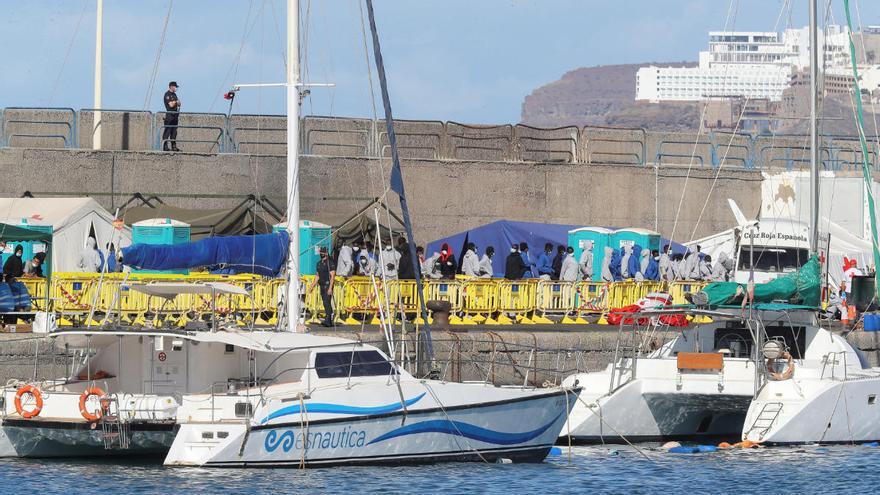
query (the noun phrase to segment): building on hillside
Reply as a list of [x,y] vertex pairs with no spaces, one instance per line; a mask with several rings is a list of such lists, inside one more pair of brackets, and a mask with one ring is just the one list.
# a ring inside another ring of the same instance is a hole
[[[709,49],[699,53],[699,66],[692,68],[677,68],[652,66],[641,68],[637,73],[636,99],[654,102],[669,101],[700,101],[710,99],[737,97],[780,101],[792,75],[809,67],[809,28],[785,30],[781,36],[774,32],[709,32]],[[849,67],[848,29],[837,26],[829,26],[819,36],[824,48],[824,69],[831,71]],[[866,31],[858,35],[860,64],[880,55],[880,32]]]

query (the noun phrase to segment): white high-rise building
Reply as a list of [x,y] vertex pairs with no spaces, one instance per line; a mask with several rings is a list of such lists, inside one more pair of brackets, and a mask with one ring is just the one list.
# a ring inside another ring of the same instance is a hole
[[[809,66],[809,28],[786,29],[781,36],[774,32],[726,32],[718,31],[709,33],[709,51],[700,51],[698,67],[662,67],[652,66],[641,68],[637,73],[636,99],[655,102],[666,101],[694,101],[730,97],[742,97],[777,101],[781,99],[783,90],[788,86],[791,75]],[[820,32],[820,41],[824,46],[824,69],[831,71],[847,69],[849,65],[848,29],[829,25],[824,34]]]

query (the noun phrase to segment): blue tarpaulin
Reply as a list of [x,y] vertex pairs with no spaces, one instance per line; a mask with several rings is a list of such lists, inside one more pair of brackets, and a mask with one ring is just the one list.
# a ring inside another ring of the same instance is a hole
[[[455,253],[457,259],[461,260],[467,242],[474,242],[478,249],[478,256],[482,257],[486,247],[493,246],[496,253],[493,260],[494,277],[503,277],[505,257],[509,254],[512,243],[526,242],[529,246],[532,260],[536,261],[538,256],[543,250],[545,244],[549,242],[555,246],[568,244],[568,231],[583,227],[583,225],[555,224],[501,220],[430,242],[425,249],[426,256],[430,256],[434,253],[440,251],[440,246],[444,243],[448,243]],[[674,252],[684,252],[684,246],[672,242]],[[661,247],[669,242],[665,239],[661,239]],[[601,257],[601,252],[595,254]]]
[[501,220],[494,222],[429,243],[425,251],[427,257],[440,250],[440,246],[444,243],[448,243],[455,252],[457,259],[461,259],[467,242],[474,242],[478,249],[478,255],[481,259],[485,248],[492,245],[495,249],[495,255],[493,259],[494,277],[503,277],[505,258],[509,254],[511,245],[515,243],[525,242],[529,245],[531,258],[535,261],[548,241],[555,245],[567,245],[568,231],[580,227],[575,225],[550,224]]
[[189,243],[174,245],[158,245],[136,244],[123,249],[123,263],[136,269],[149,270],[174,270],[198,268],[219,269],[226,273],[250,273],[267,276],[278,276],[285,263],[290,238],[285,230],[277,233],[246,236],[212,237]]

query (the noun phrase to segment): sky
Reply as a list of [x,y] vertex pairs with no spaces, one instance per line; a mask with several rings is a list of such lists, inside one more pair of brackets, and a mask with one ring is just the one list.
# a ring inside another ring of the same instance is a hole
[[[807,0],[374,0],[395,118],[448,120],[476,123],[519,122],[522,100],[534,89],[580,67],[622,63],[697,60],[698,51],[707,47],[707,31],[724,29],[770,31],[807,25]],[[168,81],[177,80],[184,112],[228,112],[228,104],[221,96],[234,83],[274,83],[284,81],[286,0],[175,0],[169,13],[169,0],[104,0],[103,108],[160,110]],[[5,52],[0,60],[0,107],[29,106],[92,108],[97,0],[0,0],[0,43]],[[362,0],[301,0],[304,78],[306,82],[335,84],[334,88],[314,88],[304,104],[305,114],[373,117],[373,101],[381,118],[382,111],[375,68],[367,65],[361,19]],[[234,113],[284,114],[283,88],[242,89],[235,101]],[[852,0],[863,25],[880,24],[880,0]],[[830,22],[845,23],[842,0],[821,0],[820,9],[831,6]],[[168,20],[163,49],[157,61],[166,15]],[[371,98],[371,74],[376,98]]]

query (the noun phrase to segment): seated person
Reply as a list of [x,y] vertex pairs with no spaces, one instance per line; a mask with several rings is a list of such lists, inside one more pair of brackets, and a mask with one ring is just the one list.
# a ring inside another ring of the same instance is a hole
[[43,276],[42,266],[45,261],[45,253],[37,253],[33,258],[33,259],[25,263],[23,270],[23,278],[42,278]]

